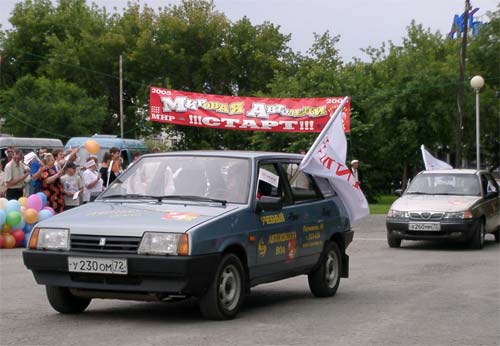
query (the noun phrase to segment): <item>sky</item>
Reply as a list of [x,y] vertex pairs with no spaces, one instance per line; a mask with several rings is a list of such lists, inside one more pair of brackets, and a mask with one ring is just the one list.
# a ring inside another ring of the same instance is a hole
[[[398,45],[406,35],[406,28],[413,20],[434,32],[439,31],[444,35],[449,32],[455,14],[462,14],[465,0],[349,0],[345,1],[325,0],[214,0],[216,10],[223,13],[233,22],[247,16],[254,26],[267,21],[280,26],[280,33],[292,35],[289,45],[295,51],[306,53],[314,41],[314,33],[321,34],[328,30],[333,35],[340,35],[340,42],[336,45],[344,62],[351,61],[354,56],[366,61],[367,56],[360,50],[369,46],[377,48],[389,40]],[[481,21],[488,21],[486,13],[497,9],[498,0],[471,0],[472,8],[479,8],[474,18]],[[3,30],[12,28],[8,20],[10,14],[18,0],[0,0],[0,22]],[[115,7],[119,12],[131,0],[93,0],[99,7],[105,6],[111,12]],[[140,0],[139,3],[146,4],[154,9],[170,4],[179,4],[181,0]]]

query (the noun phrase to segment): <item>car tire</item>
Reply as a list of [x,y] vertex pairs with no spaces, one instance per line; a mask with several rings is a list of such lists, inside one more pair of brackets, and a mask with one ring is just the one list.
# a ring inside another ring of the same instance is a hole
[[471,249],[479,250],[483,248],[484,244],[485,234],[485,226],[484,221],[480,220],[478,225],[473,233],[472,238],[469,245]]
[[224,320],[233,319],[237,314],[243,302],[245,293],[245,272],[243,266],[239,257],[234,254],[226,254],[222,259],[219,265],[214,278],[207,291],[200,299],[199,304],[202,315],[206,318],[214,320]]
[[388,231],[387,234],[387,241],[390,248],[400,248],[402,240],[403,239],[391,235],[391,232]]
[[320,260],[320,266],[312,272],[308,274],[308,281],[310,289],[313,295],[317,297],[330,297],[336,294],[340,282],[342,263],[342,257],[339,248],[335,242],[327,242]]
[[495,242],[498,243],[500,242],[500,228],[499,228],[493,233],[495,240]]
[[75,296],[70,292],[68,288],[63,287],[51,286],[46,286],[46,294],[49,302],[53,309],[54,309],[60,313],[67,314],[78,314],[83,312],[87,308],[91,301],[91,298],[84,298]]

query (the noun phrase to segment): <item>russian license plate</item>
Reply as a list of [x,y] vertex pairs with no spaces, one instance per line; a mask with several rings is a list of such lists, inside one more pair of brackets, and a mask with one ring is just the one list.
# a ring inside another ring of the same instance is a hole
[[127,263],[127,259],[114,259],[100,258],[72,257],[68,257],[68,268],[69,272],[93,273],[110,274],[115,274],[126,275],[128,272]]
[[440,224],[438,223],[434,223],[429,222],[425,223],[409,223],[409,230],[420,231],[440,231]]

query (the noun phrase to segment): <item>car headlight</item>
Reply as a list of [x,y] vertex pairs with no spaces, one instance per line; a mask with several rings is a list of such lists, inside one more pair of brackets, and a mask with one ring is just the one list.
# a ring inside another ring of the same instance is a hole
[[391,209],[390,209],[387,215],[388,217],[393,218],[399,218],[404,219],[409,218],[409,213],[406,211],[402,211]]
[[444,218],[447,219],[471,219],[472,217],[472,213],[469,211],[464,211],[462,212],[448,212],[444,214]]
[[45,228],[35,228],[31,235],[28,247],[31,249],[58,250],[69,250],[70,246],[69,238],[69,229]]
[[145,232],[143,236],[138,250],[138,254],[167,255],[174,255],[185,256],[189,254],[188,238],[187,234],[167,233],[153,232]]

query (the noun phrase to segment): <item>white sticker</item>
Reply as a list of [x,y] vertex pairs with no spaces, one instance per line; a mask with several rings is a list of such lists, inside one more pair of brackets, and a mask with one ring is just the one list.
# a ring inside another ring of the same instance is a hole
[[277,188],[279,184],[279,176],[275,174],[264,169],[260,168],[259,171],[259,175],[258,179],[270,184],[271,185]]

